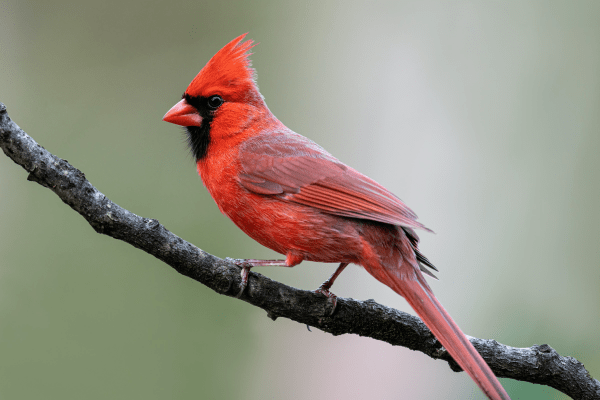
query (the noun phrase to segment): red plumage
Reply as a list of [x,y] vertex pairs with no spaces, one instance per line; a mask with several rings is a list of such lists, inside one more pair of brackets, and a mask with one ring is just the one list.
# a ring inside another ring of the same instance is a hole
[[510,399],[485,362],[434,296],[423,275],[431,264],[418,250],[418,238],[413,228],[428,229],[416,220],[416,215],[398,198],[378,183],[342,163],[314,142],[288,129],[270,112],[255,83],[255,74],[248,57],[253,41],[242,42],[245,35],[241,35],[225,46],[211,59],[190,84],[181,100],[165,115],[164,120],[187,127],[193,152],[197,159],[197,168],[205,185],[221,211],[248,235],[263,245],[286,256],[285,265],[294,266],[304,260],[341,263],[342,270],[348,262],[361,265],[373,276],[405,298],[458,363],[474,380],[490,399]]

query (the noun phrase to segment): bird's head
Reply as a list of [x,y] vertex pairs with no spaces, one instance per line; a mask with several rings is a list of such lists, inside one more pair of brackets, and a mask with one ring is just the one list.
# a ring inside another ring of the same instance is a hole
[[233,40],[216,53],[192,81],[184,93],[181,100],[166,113],[162,120],[186,127],[189,144],[196,159],[201,160],[206,154],[210,140],[218,137],[235,135],[241,128],[248,123],[248,118],[267,108],[255,82],[255,72],[251,65],[249,57],[249,51],[254,45],[252,40],[243,41],[246,33]]

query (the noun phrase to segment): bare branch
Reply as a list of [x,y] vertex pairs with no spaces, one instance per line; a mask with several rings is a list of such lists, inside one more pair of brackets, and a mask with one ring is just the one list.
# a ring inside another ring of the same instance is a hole
[[[48,152],[10,120],[4,104],[0,103],[0,146],[6,155],[29,172],[28,179],[50,189],[65,203],[84,217],[96,231],[128,243],[158,258],[179,272],[207,286],[220,294],[233,297],[239,292],[240,268],[228,261],[216,257],[183,240],[169,231],[156,220],[141,217],[126,210],[111,201],[86,180],[85,175],[66,161]],[[334,315],[330,317],[331,304],[325,296],[287,286],[257,273],[251,273],[247,289],[241,299],[266,311],[269,318],[283,317],[312,326],[334,335],[357,334],[422,352],[433,358],[446,360],[454,371],[461,370],[420,319],[406,313],[380,305],[373,300],[361,301],[339,298]],[[571,357],[562,357],[548,345],[535,345],[529,348],[515,348],[490,340],[469,338],[497,376],[550,386],[576,399],[600,399],[600,382],[592,378],[581,362]]]

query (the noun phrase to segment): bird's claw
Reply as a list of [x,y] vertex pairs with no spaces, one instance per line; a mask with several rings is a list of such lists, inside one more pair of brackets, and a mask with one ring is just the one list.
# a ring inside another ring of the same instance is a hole
[[336,309],[337,305],[337,296],[329,291],[328,287],[324,284],[317,289],[313,292],[316,293],[321,294],[325,296],[331,301],[332,305],[332,309],[329,315],[329,317],[333,315]]
[[239,300],[246,288],[248,284],[248,279],[250,270],[254,265],[250,262],[244,259],[234,259],[227,257],[226,260],[242,268],[241,273],[241,277],[240,290],[236,296]]
[[241,273],[241,277],[240,290],[236,297],[236,298],[240,299],[247,286],[250,269],[252,268],[252,265],[249,265],[249,263],[243,263],[243,265],[240,265],[242,269]]

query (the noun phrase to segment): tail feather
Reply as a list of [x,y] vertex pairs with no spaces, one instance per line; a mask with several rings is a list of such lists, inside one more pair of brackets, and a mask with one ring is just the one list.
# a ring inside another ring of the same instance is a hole
[[511,400],[508,395],[492,371],[447,312],[436,298],[420,273],[411,266],[404,264],[399,268],[411,268],[410,273],[400,274],[400,278],[390,271],[385,271],[392,282],[384,282],[396,292],[403,296],[454,359],[491,400]]

